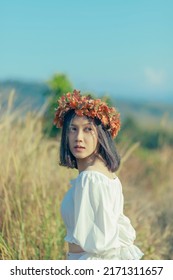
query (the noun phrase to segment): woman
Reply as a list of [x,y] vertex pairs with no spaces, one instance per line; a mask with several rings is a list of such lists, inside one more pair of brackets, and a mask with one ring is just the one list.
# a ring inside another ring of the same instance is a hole
[[78,169],[79,173],[76,179],[71,181],[71,187],[64,197],[61,207],[62,216],[67,230],[67,234],[65,238],[69,245],[69,253],[66,255],[68,260],[118,259],[140,259],[143,254],[133,243],[135,239],[135,231],[131,224],[129,219],[123,214],[123,199],[122,188],[119,178],[114,174],[120,164],[120,159],[117,153],[113,139],[117,134],[120,128],[120,123],[119,114],[115,108],[106,106],[108,105],[99,99],[93,99],[89,96],[81,96],[79,91],[74,90],[73,93],[68,93],[59,99],[54,121],[55,126],[63,128],[62,132],[60,152],[60,165]]

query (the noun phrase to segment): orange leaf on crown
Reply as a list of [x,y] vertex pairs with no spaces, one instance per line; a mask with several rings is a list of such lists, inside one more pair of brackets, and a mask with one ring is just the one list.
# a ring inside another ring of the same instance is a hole
[[83,110],[79,109],[74,111],[76,112],[75,113],[79,116],[83,116]]

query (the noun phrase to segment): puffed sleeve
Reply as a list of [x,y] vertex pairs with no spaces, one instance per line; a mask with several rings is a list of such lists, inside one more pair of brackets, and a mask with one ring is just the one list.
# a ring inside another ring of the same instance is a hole
[[75,208],[75,226],[73,235],[77,244],[81,246],[81,247],[85,252],[101,254],[111,249],[116,248],[120,246],[118,236],[118,228],[117,223],[119,216],[119,211],[118,213],[119,206],[117,206],[117,211],[115,211],[116,207],[115,202],[115,195],[118,195],[115,190],[115,186],[110,186],[104,182],[104,177],[97,175],[90,174],[80,175],[76,183],[75,190],[74,198]]

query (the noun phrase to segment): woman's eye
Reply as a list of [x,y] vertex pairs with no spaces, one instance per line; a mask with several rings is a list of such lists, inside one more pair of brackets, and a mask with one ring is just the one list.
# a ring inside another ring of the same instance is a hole
[[76,130],[76,128],[74,127],[70,127],[69,130],[71,132],[75,132]]
[[92,129],[91,127],[87,127],[86,126],[85,131],[89,132],[93,130]]

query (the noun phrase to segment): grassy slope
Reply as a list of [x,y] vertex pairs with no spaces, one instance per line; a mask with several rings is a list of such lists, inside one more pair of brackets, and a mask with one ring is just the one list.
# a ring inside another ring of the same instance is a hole
[[[65,234],[65,230],[62,222],[59,209],[61,200],[69,185],[69,180],[78,174],[75,170],[67,170],[58,166],[58,155],[59,139],[55,140],[46,139],[42,133],[42,125],[41,121],[37,115],[28,114],[24,122],[13,123],[13,115],[8,111],[1,116],[0,123],[0,238],[0,259],[65,259],[66,246],[63,240]],[[149,151],[143,149],[136,143],[130,144],[127,142],[123,144],[119,143],[118,148],[122,156],[122,165],[118,173],[123,184],[125,200],[125,212],[130,218],[137,232],[136,244],[145,252],[145,259],[173,259],[173,243],[172,234],[173,230],[172,219],[173,212],[172,207],[172,197],[173,165],[172,161],[173,151],[170,147],[165,147],[160,150]]]

